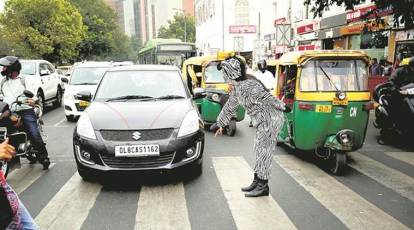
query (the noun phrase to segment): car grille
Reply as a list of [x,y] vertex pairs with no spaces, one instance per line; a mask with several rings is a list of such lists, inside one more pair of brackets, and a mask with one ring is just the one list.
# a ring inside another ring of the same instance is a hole
[[75,104],[77,111],[82,112],[88,107],[82,107],[78,104],[80,103],[75,103]]
[[173,129],[156,129],[152,130],[101,130],[100,132],[104,140],[111,141],[137,141],[133,139],[133,133],[138,131],[141,135],[139,141],[160,140],[169,138],[172,135]]
[[146,168],[154,168],[164,166],[172,162],[174,156],[174,152],[164,152],[166,153],[161,153],[160,156],[142,157],[117,157],[113,156],[101,155],[103,162],[107,165],[113,168],[139,169]]

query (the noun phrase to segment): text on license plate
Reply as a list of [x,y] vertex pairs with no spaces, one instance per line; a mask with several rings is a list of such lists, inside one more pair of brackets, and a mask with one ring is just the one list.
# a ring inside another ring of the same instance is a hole
[[334,98],[332,102],[333,105],[340,105],[344,106],[348,105],[348,99],[340,100],[336,98]]
[[115,146],[115,156],[118,157],[130,157],[149,156],[159,156],[160,152],[159,145],[130,145],[128,146]]
[[315,111],[319,113],[331,113],[332,107],[331,105],[316,105]]
[[86,101],[80,101],[79,104],[79,106],[84,107],[86,107],[90,105],[90,102]]

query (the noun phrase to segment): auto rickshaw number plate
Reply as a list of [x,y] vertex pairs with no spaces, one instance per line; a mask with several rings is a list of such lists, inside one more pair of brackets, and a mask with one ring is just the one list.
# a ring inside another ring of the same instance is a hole
[[332,109],[332,105],[316,105],[315,111],[318,113],[331,113]]
[[332,102],[332,105],[344,105],[342,106],[348,105],[348,99],[340,100],[338,98],[334,98]]

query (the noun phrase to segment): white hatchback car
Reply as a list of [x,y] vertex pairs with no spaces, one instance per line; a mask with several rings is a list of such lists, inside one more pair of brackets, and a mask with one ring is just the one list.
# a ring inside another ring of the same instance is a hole
[[82,114],[88,105],[86,102],[78,100],[76,96],[79,92],[86,91],[90,91],[93,95],[95,92],[98,84],[106,71],[112,66],[113,62],[82,62],[84,63],[79,63],[73,66],[70,75],[70,80],[66,78],[62,80],[68,83],[65,87],[64,100],[63,98],[64,108],[65,114],[68,121],[73,121]]
[[36,95],[39,102],[39,104],[42,108],[48,103],[53,103],[54,106],[58,107],[61,105],[63,92],[62,81],[61,83],[60,77],[53,65],[49,62],[44,60],[20,60],[22,67],[21,74],[25,80],[26,88]]

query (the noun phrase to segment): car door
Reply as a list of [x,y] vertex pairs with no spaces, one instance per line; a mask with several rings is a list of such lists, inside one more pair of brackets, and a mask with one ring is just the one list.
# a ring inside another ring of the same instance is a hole
[[58,72],[56,70],[54,66],[50,63],[48,63],[48,68],[50,72],[49,81],[51,92],[51,97],[55,97],[57,94],[57,92],[58,86],[60,82],[60,76]]
[[52,96],[52,89],[50,80],[50,76],[51,74],[49,68],[48,63],[44,62],[41,62],[39,65],[39,72],[42,84],[41,88],[42,88],[44,95],[45,98],[43,99],[47,100],[51,98]]

